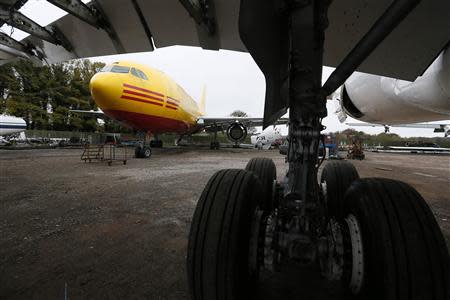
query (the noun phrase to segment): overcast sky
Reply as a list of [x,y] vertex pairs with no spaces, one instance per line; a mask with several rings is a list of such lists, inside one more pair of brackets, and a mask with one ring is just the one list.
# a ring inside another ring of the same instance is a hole
[[[238,109],[244,111],[253,117],[263,117],[265,82],[263,75],[249,54],[231,51],[209,51],[198,48],[177,46],[175,47],[161,48],[152,52],[109,56],[91,58],[91,60],[109,63],[119,60],[131,60],[142,63],[165,72],[187,91],[195,100],[199,99],[203,84],[207,86],[206,103],[206,111],[209,116],[227,116],[233,111]],[[21,10],[21,12],[41,25],[45,26],[64,15],[64,11],[43,0],[29,0]],[[349,127],[339,122],[335,114],[337,101],[328,101],[328,117],[323,121],[328,131],[335,131],[345,129]],[[390,132],[405,136],[443,136],[443,134],[435,134],[429,129],[391,128]],[[13,30],[12,37],[19,40],[28,35],[17,29],[12,30],[9,26],[4,25],[0,30],[10,35]],[[355,129],[371,133],[379,133],[384,131],[383,127],[359,127]],[[324,66],[324,81],[333,70]],[[356,122],[352,118],[347,118],[346,122]],[[286,132],[285,126],[281,126],[284,133]]]

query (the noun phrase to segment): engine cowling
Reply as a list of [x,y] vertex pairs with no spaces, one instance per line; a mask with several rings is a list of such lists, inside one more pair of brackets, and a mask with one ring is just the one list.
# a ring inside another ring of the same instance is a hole
[[230,141],[235,143],[239,143],[243,141],[244,141],[247,136],[247,127],[242,124],[237,122],[232,124],[227,128],[227,136]]
[[340,102],[343,110],[349,115],[355,118],[366,122],[391,125],[444,120],[449,119],[450,113],[450,49],[442,53],[423,75],[419,77],[413,82],[406,81],[385,77],[362,73],[355,73],[347,80],[342,89]]

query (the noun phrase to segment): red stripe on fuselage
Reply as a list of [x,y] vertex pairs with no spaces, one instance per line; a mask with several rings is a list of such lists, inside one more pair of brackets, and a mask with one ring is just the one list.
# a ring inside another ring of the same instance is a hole
[[197,128],[192,126],[185,122],[178,120],[169,118],[161,117],[138,113],[124,111],[114,110],[104,110],[105,114],[138,130],[149,131],[156,134],[161,133],[177,133],[181,134],[188,133],[197,129]]
[[156,97],[141,93],[136,92],[129,90],[123,90],[123,93],[130,94],[146,98],[155,100],[164,102],[164,100]]
[[124,99],[140,102],[151,104],[159,106],[163,106],[163,104],[161,103],[151,101],[142,99],[129,96],[125,95],[122,95],[121,98]]
[[170,108],[171,109],[176,110],[179,108],[171,106],[167,105],[166,104],[166,108]]
[[179,103],[180,101],[176,99],[169,96],[167,96],[167,98],[174,101]]
[[164,97],[164,95],[160,93],[156,92],[146,89],[139,87],[124,83],[123,86],[126,87],[130,88],[144,92],[150,93],[161,97]]
[[177,103],[169,101],[167,101],[167,105],[168,104],[178,107],[179,105]]

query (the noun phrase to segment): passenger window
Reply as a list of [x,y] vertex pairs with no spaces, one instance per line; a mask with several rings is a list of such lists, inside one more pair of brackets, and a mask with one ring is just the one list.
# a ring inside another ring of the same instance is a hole
[[131,68],[131,74],[135,76],[140,78],[140,77],[136,69],[135,68]]
[[142,79],[147,80],[148,80],[148,78],[145,73],[140,70],[137,70],[137,71]]
[[129,73],[130,68],[129,67],[121,66],[114,66],[111,68],[111,72],[116,73],[125,73],[123,74]]

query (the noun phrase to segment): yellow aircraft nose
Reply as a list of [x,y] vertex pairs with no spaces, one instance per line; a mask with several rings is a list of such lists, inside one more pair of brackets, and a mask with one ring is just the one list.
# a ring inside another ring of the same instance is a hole
[[109,96],[108,93],[108,84],[109,86],[107,79],[108,75],[105,73],[98,73],[94,75],[90,81],[90,91],[93,98],[96,103],[100,108],[104,108],[105,105],[107,105]]
[[90,82],[90,88],[91,94],[93,98],[96,103],[102,110],[109,109],[114,109],[118,105],[118,101],[121,95],[122,91],[123,82],[123,78],[119,77],[115,74],[106,72],[100,72],[93,76]]

